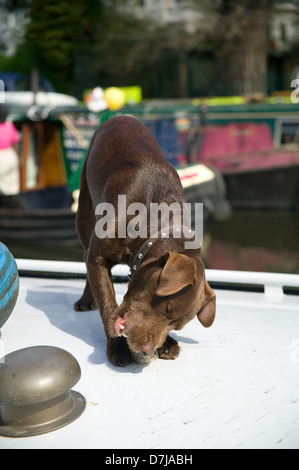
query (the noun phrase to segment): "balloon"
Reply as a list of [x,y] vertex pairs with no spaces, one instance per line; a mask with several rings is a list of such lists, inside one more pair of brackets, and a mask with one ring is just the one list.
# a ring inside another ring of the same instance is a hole
[[123,107],[125,103],[125,93],[120,89],[116,87],[111,87],[107,89],[106,88],[104,95],[104,97],[107,103],[110,110],[117,110]]

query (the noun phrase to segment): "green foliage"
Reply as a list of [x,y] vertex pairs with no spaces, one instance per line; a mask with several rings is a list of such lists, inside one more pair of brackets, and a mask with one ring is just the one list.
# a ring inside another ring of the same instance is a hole
[[35,67],[38,62],[38,58],[36,57],[35,50],[32,44],[28,40],[18,47],[16,52],[14,56],[0,56],[0,70],[3,70],[15,72],[27,74]]
[[83,49],[96,41],[98,22],[100,20],[102,12],[102,6],[100,2],[96,2],[92,0],[72,0],[72,3],[67,0],[32,0],[30,8],[30,16],[31,20],[28,29],[27,37],[34,43],[39,56],[51,66],[56,67],[67,65],[71,57],[72,51]]
[[[137,19],[130,9],[120,10],[121,5],[134,4],[128,0],[1,0],[11,12],[15,9],[26,10],[29,21],[23,43],[18,48],[14,57],[0,57],[0,69],[28,73],[33,68],[37,68],[41,75],[47,76],[53,83],[57,91],[72,93],[76,91],[80,97],[83,89],[95,86],[126,85],[139,84],[145,89],[159,90],[165,77],[165,70],[170,70],[169,63],[175,55],[177,65],[188,59],[188,54],[198,51],[200,47],[213,50],[215,64],[219,62],[219,75],[221,84],[230,86],[235,81],[244,85],[247,76],[256,75],[255,84],[248,83],[249,88],[257,88],[259,77],[267,73],[262,67],[267,51],[267,41],[266,34],[271,16],[270,12],[274,5],[282,4],[298,4],[298,0],[241,0],[237,2],[233,0],[180,0],[204,13],[205,21],[200,23],[195,31],[191,35],[178,23],[159,26],[147,18]],[[174,90],[177,90],[177,71],[172,71]],[[248,62],[253,62],[254,67],[248,70]],[[266,15],[261,13],[263,5]],[[264,24],[258,27],[264,17]]]
[[102,0],[71,0],[30,0],[28,9],[29,21],[23,45],[19,47],[17,53],[12,61],[10,69],[14,69],[16,61],[26,62],[22,68],[21,64],[18,70],[27,72],[34,68],[38,68],[41,74],[48,76],[54,84],[58,91],[70,92],[72,77],[72,60],[73,54],[79,51],[90,50],[98,39],[98,33],[105,18],[105,11]]

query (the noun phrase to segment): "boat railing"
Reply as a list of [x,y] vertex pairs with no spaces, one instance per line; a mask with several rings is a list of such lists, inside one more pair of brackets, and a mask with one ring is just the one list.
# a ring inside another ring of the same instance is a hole
[[[264,292],[266,296],[273,297],[281,297],[287,294],[299,294],[299,274],[260,272],[226,270],[206,269],[206,277],[208,282],[215,288],[233,290],[260,292]],[[86,267],[84,262],[24,259],[17,259],[16,261],[20,275],[48,277],[75,277],[84,278],[86,275]],[[116,265],[112,270],[112,277],[119,282],[122,281],[128,281],[129,267],[125,265]]]

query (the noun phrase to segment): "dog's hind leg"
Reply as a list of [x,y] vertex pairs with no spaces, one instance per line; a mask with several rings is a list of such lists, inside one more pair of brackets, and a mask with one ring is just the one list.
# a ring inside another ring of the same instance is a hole
[[[81,170],[79,203],[76,218],[76,226],[79,239],[84,250],[84,261],[86,262],[89,246],[90,239],[94,229],[95,223],[95,216],[91,199],[86,179],[86,164],[87,156]],[[77,311],[84,311],[96,309],[96,307],[90,285],[89,281],[87,276],[84,292],[81,297],[74,305],[74,309]]]

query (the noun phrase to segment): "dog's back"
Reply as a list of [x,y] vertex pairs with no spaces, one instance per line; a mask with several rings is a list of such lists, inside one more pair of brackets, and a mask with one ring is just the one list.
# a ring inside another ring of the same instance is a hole
[[166,202],[171,195],[172,200],[185,201],[185,196],[177,173],[165,159],[160,147],[146,126],[138,120],[129,116],[120,116],[109,119],[96,131],[86,162],[86,176],[89,190],[94,206],[104,201],[116,204],[116,198],[118,194],[125,194],[128,198],[128,204],[131,200],[146,204],[152,202]]

